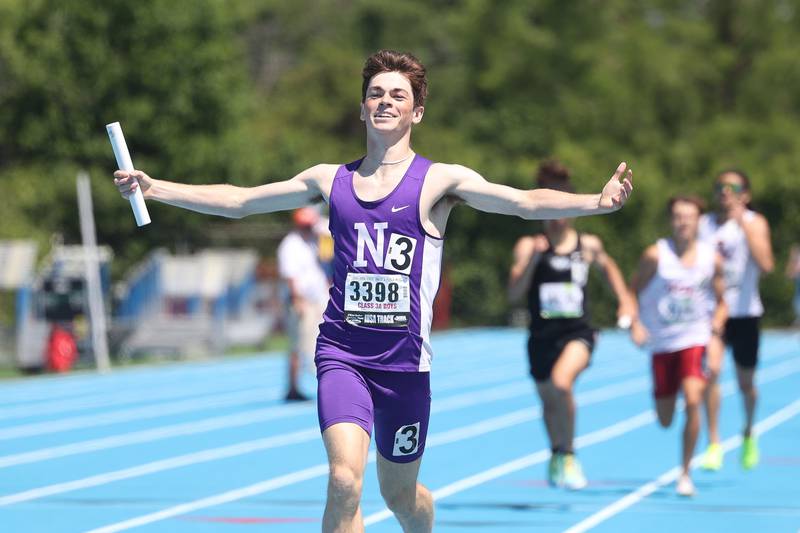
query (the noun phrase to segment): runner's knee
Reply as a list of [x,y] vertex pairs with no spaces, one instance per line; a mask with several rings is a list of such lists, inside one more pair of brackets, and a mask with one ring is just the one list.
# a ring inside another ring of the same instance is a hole
[[754,383],[751,381],[740,381],[739,386],[742,393],[747,396],[757,396],[757,390]]
[[552,384],[554,390],[558,397],[562,397],[568,395],[572,393],[573,384],[570,379],[562,376],[553,375],[551,379]]
[[699,408],[701,403],[700,398],[693,398],[695,397],[689,398],[687,397],[685,400],[685,409],[687,416],[699,416]]
[[662,427],[667,428],[671,425],[674,415],[674,399],[667,398],[665,401],[657,398],[656,407],[656,412],[659,423]]
[[343,504],[351,500],[357,508],[363,481],[361,475],[355,470],[347,465],[332,465],[330,470],[329,483],[330,496]]
[[396,514],[404,515],[412,513],[416,507],[417,485],[415,481],[413,484],[385,484],[381,486],[381,494],[385,501],[388,508]]

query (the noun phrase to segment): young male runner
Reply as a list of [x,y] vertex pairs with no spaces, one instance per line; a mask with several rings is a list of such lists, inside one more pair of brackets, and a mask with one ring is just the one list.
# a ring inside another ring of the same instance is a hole
[[[590,325],[586,287],[590,265],[594,265],[601,269],[619,304],[617,317],[630,316],[634,313],[623,277],[616,263],[605,251],[601,239],[595,235],[576,232],[569,218],[544,221],[544,234],[521,237],[516,244],[509,280],[509,296],[512,301],[527,297],[530,320],[528,348],[530,370],[543,405],[543,417],[552,452],[547,474],[550,486],[563,486],[575,490],[584,488],[587,482],[581,466],[574,453],[575,407],[572,388],[579,374],[588,367],[598,332]],[[555,160],[547,160],[539,166],[536,186],[573,193],[568,169]]]
[[369,57],[364,66],[360,117],[366,128],[366,156],[349,164],[320,164],[303,171],[291,179],[250,188],[221,185],[192,186],[152,179],[141,171],[115,173],[117,186],[125,197],[138,186],[147,198],[200,212],[235,218],[296,208],[324,199],[330,205],[330,227],[335,244],[333,285],[317,343],[318,403],[320,426],[330,465],[327,502],[323,519],[323,531],[357,531],[364,529],[359,502],[373,424],[378,452],[377,467],[381,493],[405,531],[431,531],[433,519],[432,494],[416,481],[427,434],[430,405],[429,373],[432,355],[429,337],[432,304],[439,283],[444,231],[451,208],[460,203],[488,212],[514,215],[528,219],[561,218],[614,212],[624,204],[632,191],[631,170],[622,162],[599,195],[577,195],[549,190],[521,190],[489,182],[472,169],[453,164],[434,163],[411,150],[411,128],[422,120],[427,87],[425,67],[410,54],[384,50]]
[[703,362],[707,346],[713,335],[720,335],[727,313],[723,295],[722,261],[711,245],[697,240],[698,225],[703,206],[702,201],[692,197],[682,196],[671,198],[668,205],[673,238],[659,240],[645,250],[631,284],[633,296],[638,298],[639,315],[630,328],[632,339],[639,346],[646,344],[652,353],[654,391],[658,420],[664,428],[672,424],[678,390],[683,392],[686,416],[682,440],[682,472],[676,484],[678,495],[693,496],[695,489],[690,476],[690,463],[700,429],[700,406],[705,386]]
[[724,336],[716,339],[709,348],[709,383],[706,395],[706,409],[710,443],[703,460],[703,469],[718,470],[722,467],[723,457],[718,428],[720,393],[717,379],[721,369],[725,344],[731,347],[736,367],[737,381],[744,400],[745,420],[740,460],[743,469],[752,469],[758,464],[759,454],[756,436],[752,432],[757,396],[757,391],[754,381],[760,338],[760,319],[764,310],[758,290],[759,279],[762,272],[770,273],[774,267],[774,259],[771,245],[769,224],[764,216],[749,209],[751,198],[749,178],[742,171],[730,170],[719,174],[715,181],[714,190],[718,211],[713,214],[705,214],[700,221],[699,238],[714,245],[724,259],[725,285],[725,297],[730,317],[724,327]]

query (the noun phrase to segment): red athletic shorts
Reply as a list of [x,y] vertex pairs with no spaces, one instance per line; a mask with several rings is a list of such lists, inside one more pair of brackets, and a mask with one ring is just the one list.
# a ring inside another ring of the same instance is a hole
[[675,352],[653,354],[652,363],[654,386],[654,394],[656,398],[668,397],[676,395],[684,378],[691,377],[697,377],[704,380],[706,379],[703,362],[706,346],[694,346]]

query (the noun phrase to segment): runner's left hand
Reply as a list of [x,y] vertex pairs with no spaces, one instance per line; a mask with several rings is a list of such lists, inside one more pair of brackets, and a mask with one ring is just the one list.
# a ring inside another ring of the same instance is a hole
[[599,206],[610,211],[614,211],[620,209],[625,203],[629,197],[633,189],[632,178],[632,171],[624,161],[617,168],[614,174],[602,190]]

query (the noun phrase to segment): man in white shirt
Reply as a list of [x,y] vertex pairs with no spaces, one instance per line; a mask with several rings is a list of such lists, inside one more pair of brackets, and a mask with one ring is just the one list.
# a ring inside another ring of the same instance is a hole
[[631,337],[638,346],[646,345],[652,353],[652,365],[655,401],[659,423],[666,428],[672,424],[678,393],[683,392],[686,417],[682,439],[682,471],[676,482],[677,493],[682,496],[694,496],[695,488],[690,476],[691,463],[700,428],[700,410],[707,377],[704,362],[708,345],[715,338],[720,337],[727,315],[727,306],[724,300],[723,261],[711,244],[697,240],[699,222],[703,208],[703,201],[691,196],[675,196],[669,202],[669,212],[673,235],[671,239],[661,239],[646,249],[631,283],[632,294],[639,308],[638,316],[632,322]]
[[320,217],[317,211],[311,207],[304,207],[294,211],[292,216],[295,228],[281,242],[277,251],[279,274],[286,283],[288,292],[288,302],[287,331],[290,341],[287,401],[305,401],[310,399],[298,389],[298,377],[301,366],[312,369],[318,327],[328,300],[329,280],[320,261],[319,254],[319,236],[318,232]]

